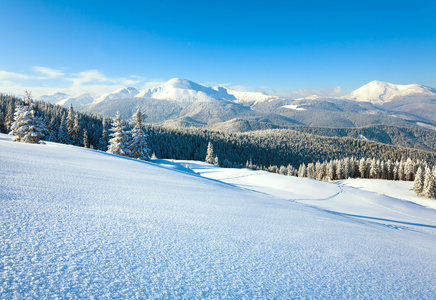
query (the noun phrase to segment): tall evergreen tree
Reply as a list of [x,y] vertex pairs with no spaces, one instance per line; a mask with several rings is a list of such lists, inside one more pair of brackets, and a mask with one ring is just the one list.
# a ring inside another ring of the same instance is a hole
[[57,139],[58,141],[58,143],[67,144],[69,143],[69,139],[68,132],[66,125],[66,119],[65,115],[62,115],[61,122],[59,126]]
[[50,121],[48,130],[49,134],[48,135],[47,140],[53,142],[58,142],[58,136],[59,126],[58,121],[53,115]]
[[71,135],[71,142],[72,144],[80,146],[82,143],[83,138],[81,132],[82,134],[82,132],[79,121],[79,115],[77,111],[74,118],[74,123]]
[[89,143],[87,131],[88,130],[84,129],[83,134],[83,147],[88,148],[89,148]]
[[212,164],[214,163],[214,159],[213,146],[211,142],[209,141],[207,149],[207,154],[205,160],[208,163]]
[[414,178],[414,164],[410,157],[408,157],[406,162],[404,166],[404,170],[405,180],[408,181],[412,181]]
[[424,179],[423,189],[422,194],[423,195],[430,198],[436,198],[436,184],[435,179],[433,175],[433,173],[430,167],[427,166],[425,170]]
[[150,150],[148,144],[148,135],[144,132],[143,127],[143,123],[146,117],[145,114],[141,113],[140,109],[138,106],[136,113],[134,113],[132,117],[132,121],[133,129],[131,130],[131,134],[132,138],[129,144],[129,156],[139,159],[144,160],[150,160]]
[[113,132],[109,135],[112,137],[109,141],[108,148],[107,152],[110,153],[120,155],[128,155],[129,152],[128,147],[128,139],[123,122],[120,116],[119,112],[117,112],[117,114],[112,123],[112,128],[109,130]]
[[66,126],[68,134],[69,142],[70,143],[74,144],[74,130],[75,116],[72,104],[71,103],[68,112],[68,114],[66,120]]
[[419,166],[415,176],[413,187],[414,192],[418,195],[421,195],[423,191],[424,183],[424,175],[421,166]]
[[14,108],[11,101],[8,105],[5,117],[5,121],[4,121],[7,132],[8,132],[11,130],[11,126],[14,119]]
[[106,150],[108,145],[108,138],[107,123],[106,118],[103,118],[102,121],[102,133],[100,138],[99,141],[98,149],[102,150]]

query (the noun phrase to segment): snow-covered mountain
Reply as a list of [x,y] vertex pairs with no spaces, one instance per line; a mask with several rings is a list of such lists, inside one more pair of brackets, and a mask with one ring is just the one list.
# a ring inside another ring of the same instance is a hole
[[72,96],[65,93],[57,92],[56,93],[52,93],[45,95],[41,95],[43,96],[36,97],[37,100],[46,102],[54,104],[56,104],[60,101]]
[[364,102],[370,102],[376,104],[381,104],[385,103],[390,102],[396,98],[413,95],[432,96],[436,96],[436,91],[435,89],[418,84],[400,85],[379,81],[375,80],[357,89],[343,98]]
[[162,85],[156,88],[143,91],[135,97],[147,97],[157,99],[173,100],[179,102],[200,102],[218,100],[237,100],[234,96],[227,93],[226,89],[222,88],[212,89],[214,88],[207,87],[188,80],[177,78],[173,78]]
[[141,91],[133,87],[128,87],[126,88],[122,88],[115,91],[99,96],[95,98],[94,103],[98,103],[104,101],[114,99],[126,98],[135,97]]
[[93,94],[89,93],[84,93],[74,97],[68,97],[64,99],[57,102],[56,104],[61,106],[68,107],[72,104],[74,108],[75,107],[80,107],[91,103],[95,101],[95,97]]
[[113,117],[118,110],[124,118],[130,118],[137,106],[150,115],[149,122],[165,124],[168,120],[173,124],[188,124],[185,126],[207,126],[228,121],[244,119],[254,124],[254,128],[266,128],[270,125],[284,127],[299,125],[305,125],[323,127],[357,127],[381,124],[405,127],[412,125],[426,126],[432,128],[436,125],[436,90],[419,84],[399,85],[378,81],[373,81],[342,97],[308,97],[301,99],[287,99],[258,92],[246,92],[224,87],[210,87],[180,78],[174,78],[153,89],[140,90],[132,87],[122,88],[110,93],[95,96],[88,94],[84,94],[74,97],[59,93],[38,97],[39,100],[47,99],[52,102],[64,97],[55,103],[67,107],[71,104],[78,110]]
[[206,102],[219,100],[230,101],[237,103],[256,103],[269,100],[279,99],[279,97],[265,94],[260,92],[249,92],[241,91],[224,87],[209,87],[184,79],[178,78],[174,78],[155,88],[142,90],[131,87],[122,88],[115,91],[101,95],[93,95],[89,93],[73,96],[62,93],[58,93],[40,96],[36,99],[60,105],[66,107],[72,104],[76,108],[93,103],[94,104],[110,100],[136,97],[137,98],[149,98],[189,103],[194,102]]
[[264,101],[270,99],[278,98],[278,97],[256,92],[245,92],[231,89],[224,87],[208,87],[185,79],[177,78],[173,78],[157,88],[142,91],[135,97],[147,97],[157,99],[171,100],[181,102],[199,102],[219,100],[224,100],[233,101],[238,103],[243,102],[253,102]]

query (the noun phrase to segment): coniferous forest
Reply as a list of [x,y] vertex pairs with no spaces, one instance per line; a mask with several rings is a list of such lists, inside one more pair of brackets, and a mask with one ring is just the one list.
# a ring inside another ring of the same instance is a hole
[[[324,136],[307,133],[311,129],[275,129],[238,133],[212,131],[199,128],[184,128],[172,129],[149,124],[144,126],[144,136],[148,138],[148,148],[142,158],[148,158],[148,150],[159,158],[191,160],[206,160],[206,150],[213,146],[214,163],[224,167],[244,167],[267,170],[273,172],[328,181],[352,177],[398,180],[414,180],[419,177],[421,181],[434,182],[436,156],[436,152],[394,146],[372,141],[348,137],[325,136],[330,134],[327,129],[312,130],[324,132]],[[137,138],[139,126],[119,118],[115,120],[92,114],[76,112],[72,106],[68,109],[44,102],[25,100],[9,95],[0,94],[0,132],[10,133],[16,108],[30,104],[36,117],[43,123],[43,140],[92,148],[103,151],[113,149],[116,130],[111,127],[115,124],[126,132],[133,132]],[[434,197],[435,192],[424,192],[427,197]],[[417,194],[424,194],[418,186]],[[420,168],[422,175],[415,176]],[[139,157],[136,149],[134,157]],[[123,137],[123,143],[128,139]],[[110,134],[111,129],[114,133]]]

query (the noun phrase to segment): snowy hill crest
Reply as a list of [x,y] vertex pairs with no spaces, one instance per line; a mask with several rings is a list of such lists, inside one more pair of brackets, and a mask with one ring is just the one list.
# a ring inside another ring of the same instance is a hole
[[431,96],[436,96],[436,90],[419,84],[399,85],[375,80],[357,89],[348,95],[343,98],[345,98],[363,102],[370,102],[376,104],[380,104],[390,102],[394,99],[398,97],[402,97],[416,94],[420,95]]

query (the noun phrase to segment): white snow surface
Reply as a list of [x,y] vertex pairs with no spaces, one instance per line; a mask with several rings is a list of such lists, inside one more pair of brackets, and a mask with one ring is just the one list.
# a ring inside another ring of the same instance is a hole
[[300,106],[301,105],[295,105],[289,104],[291,105],[285,105],[281,107],[293,110],[302,111],[306,110],[305,108]]
[[433,89],[419,84],[399,85],[394,84],[375,80],[363,86],[352,92],[343,98],[359,101],[368,102],[377,104],[381,104],[386,102],[390,102],[397,97],[401,97],[416,94],[436,96],[436,91]]
[[436,292],[434,281],[436,272],[436,210],[404,200],[358,189],[341,182],[335,184],[244,169],[223,169],[200,162],[161,160],[144,162],[87,149],[53,143],[31,144],[12,142],[9,136],[0,135],[0,228],[0,294],[3,299],[56,298],[88,298],[201,299],[205,298],[248,299],[256,298],[303,299],[321,298],[326,299],[434,299]]

